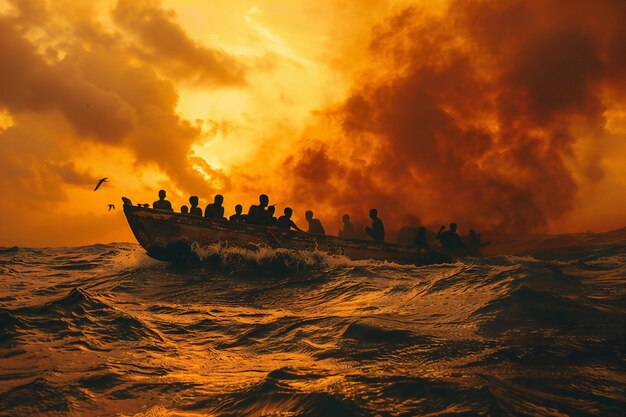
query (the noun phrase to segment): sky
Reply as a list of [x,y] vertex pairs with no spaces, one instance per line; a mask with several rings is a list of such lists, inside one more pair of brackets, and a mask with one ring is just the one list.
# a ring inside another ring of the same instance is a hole
[[[619,0],[413,0],[223,1],[199,0],[0,0],[0,246],[68,246],[134,240],[122,214],[122,195],[137,203],[151,203],[164,188],[177,211],[194,194],[204,207],[217,192],[224,195],[227,216],[236,204],[251,205],[265,192],[280,214],[287,205],[294,209],[294,219],[302,228],[304,211],[311,208],[334,235],[345,212],[362,228],[370,208],[377,208],[391,239],[401,226],[436,226],[456,220],[462,233],[471,227],[484,231],[580,232],[606,230],[626,226],[626,2]],[[110,179],[95,193],[92,188],[102,176]]]

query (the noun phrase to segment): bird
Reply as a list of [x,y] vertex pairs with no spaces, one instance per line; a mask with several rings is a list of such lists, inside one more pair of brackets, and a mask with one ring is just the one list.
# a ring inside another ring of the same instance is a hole
[[113,204],[108,204],[108,211],[115,210],[115,205]]
[[101,178],[98,182],[95,188],[94,187],[94,192],[105,182],[107,182],[108,177],[104,177],[106,178]]

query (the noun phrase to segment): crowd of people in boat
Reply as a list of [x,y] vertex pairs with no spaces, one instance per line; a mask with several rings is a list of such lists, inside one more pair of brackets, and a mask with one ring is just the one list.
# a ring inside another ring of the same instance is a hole
[[[227,219],[224,215],[224,197],[219,194],[214,196],[214,201],[205,207],[204,212],[199,206],[199,200],[197,196],[189,197],[189,206],[183,205],[180,210],[181,213],[205,218],[229,221],[235,223],[239,222],[257,225],[273,226],[286,231],[291,229],[316,235],[325,235],[326,233],[321,221],[314,217],[313,211],[309,210],[305,212],[305,219],[308,224],[308,230],[304,231],[297,226],[292,219],[293,211],[290,207],[284,208],[282,216],[276,217],[275,213],[276,207],[269,204],[269,197],[262,193],[259,198],[259,204],[251,205],[247,213],[243,215],[243,207],[240,203],[235,206],[235,213]],[[443,248],[456,252],[468,247],[477,248],[481,246],[480,235],[470,228],[466,243],[461,238],[457,232],[457,224],[452,222],[446,231],[446,226],[442,226],[435,236]],[[385,238],[385,230],[383,222],[378,216],[378,210],[374,208],[369,211],[371,222],[370,226],[365,227],[365,233],[374,241],[383,242]],[[342,216],[343,227],[338,234],[340,238],[346,239],[357,238],[358,234],[354,226],[351,222],[349,213]],[[423,226],[418,229],[413,242],[420,250],[427,251],[432,249],[427,237],[427,229]],[[166,198],[166,190],[160,190],[158,194],[159,199],[153,203],[152,207],[159,210],[174,211],[172,205]]]

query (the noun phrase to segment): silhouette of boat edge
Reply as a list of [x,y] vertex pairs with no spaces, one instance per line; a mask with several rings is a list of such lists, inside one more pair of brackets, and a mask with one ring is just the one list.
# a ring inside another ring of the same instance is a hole
[[450,262],[456,258],[436,248],[427,253],[421,252],[414,246],[384,242],[378,242],[359,239],[344,239],[334,236],[321,236],[295,231],[288,231],[240,222],[236,223],[138,206],[133,206],[130,199],[123,197],[123,210],[132,232],[140,245],[145,249],[148,255],[156,260],[175,263],[185,263],[197,260],[197,256],[192,248],[194,241],[203,246],[218,243],[256,250],[261,246],[299,251],[317,250],[333,255],[341,255],[353,260],[365,260],[370,259],[405,264],[423,265]]

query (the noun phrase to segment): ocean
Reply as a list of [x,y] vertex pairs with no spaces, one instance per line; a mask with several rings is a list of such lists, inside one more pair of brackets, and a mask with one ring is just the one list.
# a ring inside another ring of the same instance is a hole
[[526,415],[575,416],[623,416],[626,408],[626,229],[602,234],[512,237],[507,242],[509,255],[493,255],[449,264],[415,267],[372,261],[353,261],[316,252],[295,253],[280,249],[260,248],[257,252],[220,246],[194,248],[204,262],[193,266],[173,266],[150,259],[138,245],[127,243],[44,249],[0,248],[0,415],[5,416],[431,416],[511,416]]

